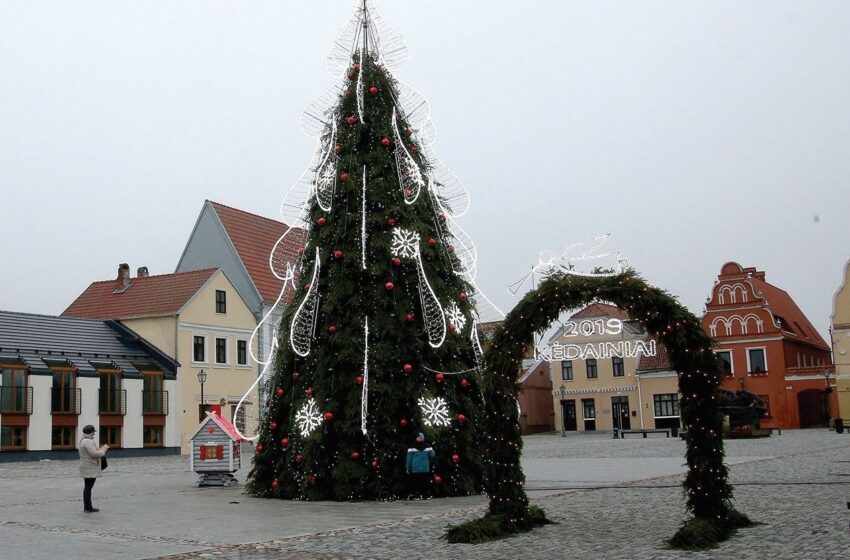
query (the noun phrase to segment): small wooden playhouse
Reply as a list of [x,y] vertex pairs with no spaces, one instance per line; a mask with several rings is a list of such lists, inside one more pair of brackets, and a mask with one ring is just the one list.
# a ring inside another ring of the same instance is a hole
[[207,416],[200,424],[190,439],[192,446],[190,457],[190,468],[199,475],[198,486],[227,486],[238,483],[233,474],[240,468],[241,462],[240,444],[244,439],[227,419],[223,418],[214,412],[207,412]]

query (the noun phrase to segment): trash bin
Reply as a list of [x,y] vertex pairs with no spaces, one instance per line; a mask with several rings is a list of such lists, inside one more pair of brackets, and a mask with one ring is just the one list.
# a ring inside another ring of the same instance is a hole
[[835,418],[834,421],[835,432],[839,434],[843,433],[844,432],[844,428],[843,419],[841,418]]
[[671,428],[671,436],[675,438],[676,437],[678,437],[679,433],[679,428],[678,426],[674,426],[672,427]]
[[618,439],[619,435],[617,426],[614,426],[613,429],[613,439]]

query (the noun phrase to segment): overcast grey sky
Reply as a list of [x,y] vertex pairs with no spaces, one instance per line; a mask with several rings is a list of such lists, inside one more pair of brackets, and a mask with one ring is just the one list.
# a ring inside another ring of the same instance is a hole
[[[850,254],[850,1],[748,1],[383,0],[383,17],[407,38],[411,60],[396,76],[421,90],[430,100],[439,156],[466,184],[472,196],[472,210],[460,221],[479,246],[479,285],[504,309],[517,302],[505,290],[535,262],[539,252],[610,231],[612,243],[649,282],[669,290],[698,315],[723,263],[732,260],[767,271],[767,281],[787,290],[826,338],[833,297]],[[314,144],[298,127],[301,108],[332,83],[324,60],[337,29],[349,18],[351,0],[291,1],[0,1],[0,267],[0,309],[58,315],[91,281],[112,278],[120,262],[149,267],[152,274],[172,272],[205,198],[276,219],[281,199],[309,162]]]

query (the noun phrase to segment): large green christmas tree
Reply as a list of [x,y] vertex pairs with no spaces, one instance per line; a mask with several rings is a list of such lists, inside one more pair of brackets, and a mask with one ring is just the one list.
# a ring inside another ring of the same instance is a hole
[[317,500],[390,499],[410,497],[404,457],[419,431],[425,433],[436,452],[431,486],[434,495],[466,495],[483,491],[486,453],[482,435],[483,407],[479,368],[481,351],[476,332],[478,317],[474,302],[474,248],[453,221],[466,202],[459,183],[429,154],[430,124],[420,93],[396,81],[390,74],[402,56],[403,42],[393,36],[367,0],[359,0],[352,20],[335,41],[331,62],[343,60],[341,84],[304,114],[310,126],[321,127],[320,148],[309,175],[300,221],[306,230],[306,242],[293,283],[295,296],[283,312],[274,369],[265,390],[267,401],[247,490],[262,497]]

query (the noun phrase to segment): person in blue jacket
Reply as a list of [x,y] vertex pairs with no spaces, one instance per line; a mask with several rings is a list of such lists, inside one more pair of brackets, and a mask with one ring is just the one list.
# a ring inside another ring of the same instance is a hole
[[431,468],[432,462],[435,456],[435,451],[427,441],[424,434],[420,432],[416,437],[414,446],[408,449],[406,457],[406,467],[407,473],[410,478],[412,494],[414,498],[426,499],[431,497]]

